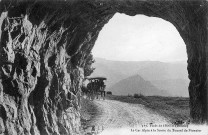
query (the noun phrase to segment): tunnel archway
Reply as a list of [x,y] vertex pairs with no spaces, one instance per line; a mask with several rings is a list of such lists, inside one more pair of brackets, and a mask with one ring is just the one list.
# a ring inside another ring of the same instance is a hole
[[[188,90],[188,86],[189,82],[187,68],[187,57],[186,46],[183,40],[175,27],[171,23],[164,20],[160,18],[154,17],[149,17],[142,15],[130,16],[123,14],[116,13],[103,28],[100,32],[98,37],[92,50],[92,54],[96,62],[92,65],[95,69],[91,76],[104,76],[108,78],[108,80],[106,83],[106,90],[111,90],[112,86],[114,95],[127,95],[127,94],[131,95],[135,94],[131,92],[140,92],[135,89],[140,87],[138,86],[132,87],[135,90],[127,90],[132,88],[119,87],[118,83],[122,80],[128,78],[137,74],[145,80],[150,82],[155,86],[161,90],[167,91],[170,95],[175,96],[184,96],[189,97]],[[152,65],[149,63],[155,63]],[[170,80],[165,82],[164,80]],[[116,85],[117,87],[113,86]]]
[[0,24],[1,28],[0,35],[0,63],[1,67],[0,74],[0,93],[1,97],[0,106],[1,110],[0,117],[1,133],[14,134],[24,133],[25,134],[31,133],[44,134],[78,134],[80,125],[79,116],[79,109],[80,87],[83,73],[82,69],[85,63],[86,57],[92,49],[99,33],[102,28],[116,12],[123,13],[132,16],[139,14],[158,17],[168,21],[174,25],[180,34],[186,44],[188,57],[188,70],[190,82],[189,89],[190,100],[191,118],[192,123],[207,123],[208,119],[208,83],[207,74],[208,68],[207,27],[207,16],[208,10],[207,1],[200,0],[194,1],[140,1],[134,0],[122,1],[118,0],[110,1],[87,1],[83,0],[75,1],[66,0],[60,1],[24,1],[0,0]]

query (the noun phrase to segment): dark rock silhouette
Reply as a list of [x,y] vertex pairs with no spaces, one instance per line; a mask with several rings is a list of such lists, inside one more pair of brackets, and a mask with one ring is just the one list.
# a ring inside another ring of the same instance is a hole
[[1,0],[0,3],[0,101],[0,133],[12,135],[29,134],[37,134],[47,135],[54,134],[58,135],[63,134],[80,134],[80,116],[79,112],[80,108],[80,88],[83,75],[82,67],[84,66],[86,57],[91,51],[101,29],[113,16],[117,12],[123,13],[133,16],[137,14],[143,14],[149,16],[159,17],[170,22],[176,27],[186,44],[188,57],[188,70],[190,82],[189,86],[191,119],[191,123],[203,123],[208,121],[208,99],[207,97],[208,83],[207,74],[208,68],[207,27],[207,17],[208,10],[207,1],[198,0],[196,1],[177,1],[173,0],[167,1],[148,1],[128,0],[124,1],[116,0],[109,1],[81,0],[53,0],[49,1],[33,0]]

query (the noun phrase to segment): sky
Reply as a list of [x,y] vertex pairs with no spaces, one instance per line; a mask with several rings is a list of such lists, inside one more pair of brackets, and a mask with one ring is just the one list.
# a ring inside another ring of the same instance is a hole
[[148,61],[146,60],[155,61],[169,62],[180,61],[187,61],[186,47],[184,42],[176,28],[169,22],[159,18],[153,17],[149,17],[142,15],[133,16],[128,16],[124,14],[119,14],[117,13],[104,27],[101,31],[96,42],[94,47],[92,51],[93,56],[96,57],[103,58],[108,60],[127,61]]

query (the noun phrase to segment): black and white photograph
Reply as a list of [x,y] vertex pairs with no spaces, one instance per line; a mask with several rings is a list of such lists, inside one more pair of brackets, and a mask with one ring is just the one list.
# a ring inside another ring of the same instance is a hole
[[208,135],[208,0],[203,0],[0,0],[0,135]]

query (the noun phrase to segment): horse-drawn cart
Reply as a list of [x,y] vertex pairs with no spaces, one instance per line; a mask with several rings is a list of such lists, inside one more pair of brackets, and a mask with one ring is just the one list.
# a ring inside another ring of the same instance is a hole
[[106,85],[105,84],[105,80],[107,80],[107,78],[103,77],[91,77],[89,78],[84,78],[89,81],[88,82],[87,87],[83,88],[82,87],[82,92],[88,97],[92,100],[96,97],[98,100],[99,96],[100,95],[104,100],[105,98],[105,89]]

